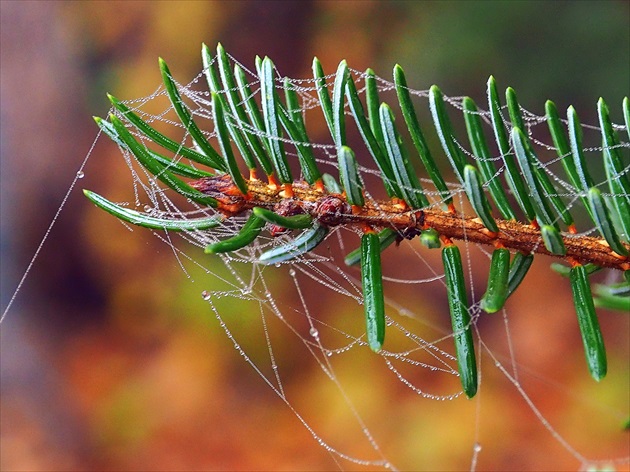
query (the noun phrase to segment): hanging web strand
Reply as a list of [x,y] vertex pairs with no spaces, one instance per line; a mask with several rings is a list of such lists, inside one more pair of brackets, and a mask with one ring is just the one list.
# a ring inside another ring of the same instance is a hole
[[57,221],[78,181],[84,177],[84,170],[89,159],[100,137],[100,132],[93,142],[88,152],[79,167],[74,177],[52,219],[25,270],[0,318],[0,324],[3,322],[15,301],[32,269],[51,232]]

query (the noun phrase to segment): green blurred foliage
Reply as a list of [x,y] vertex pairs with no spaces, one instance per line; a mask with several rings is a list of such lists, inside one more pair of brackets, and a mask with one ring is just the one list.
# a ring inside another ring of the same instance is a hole
[[[394,63],[404,66],[411,87],[424,90],[436,82],[447,95],[472,95],[482,107],[486,79],[493,73],[502,86],[514,86],[524,107],[541,115],[545,99],[553,98],[561,109],[574,103],[584,122],[595,123],[595,103],[600,93],[610,102],[615,120],[621,122],[619,106],[630,82],[630,26],[628,2],[417,2],[247,1],[213,2],[21,2],[1,1],[2,121],[2,307],[6,305],[97,131],[90,117],[107,113],[106,91],[124,99],[148,96],[159,86],[158,55],[166,59],[177,80],[186,84],[201,71],[200,47],[221,41],[229,53],[251,69],[255,55],[270,55],[283,76],[310,77],[311,57],[318,56],[329,74],[344,57],[354,69],[372,68],[389,81]],[[213,267],[216,278],[193,266],[184,275],[169,247],[141,229],[130,232],[113,218],[93,208],[75,188],[2,329],[2,364],[1,469],[6,470],[118,470],[267,469],[306,470],[338,468],[332,459],[265,383],[244,363],[199,293],[224,275],[222,266]],[[479,399],[439,402],[418,398],[368,352],[355,349],[335,363],[336,372],[388,458],[402,469],[469,469],[476,432],[484,447],[479,457],[479,469],[559,470],[580,468],[578,461],[556,443],[491,359],[483,358],[483,380]],[[628,319],[604,313],[601,317],[610,357],[610,376],[598,386],[586,374],[569,291],[541,261],[511,302],[510,330],[521,382],[543,414],[579,452],[592,459],[629,455],[627,437],[619,432],[628,411]],[[376,458],[331,382],[304,352],[302,343],[268,312],[266,318],[289,401],[321,435],[352,456]],[[79,185],[121,201],[133,199],[128,171],[115,148],[101,140]],[[256,361],[268,366],[268,351],[256,304],[225,298],[217,301],[218,310]],[[417,333],[431,340],[449,323],[442,291],[398,288],[391,296],[407,306],[422,306],[423,320],[400,320]],[[363,328],[356,304],[332,305],[326,289],[304,282],[311,312],[346,331],[359,333]],[[416,384],[435,394],[455,391],[458,379],[443,380],[422,368],[405,372]],[[507,356],[505,326],[498,316],[479,320],[479,328],[493,349]],[[292,284],[288,277],[267,271],[273,294]],[[392,268],[404,266],[409,254],[392,252],[388,259]],[[288,288],[283,303],[299,307],[298,295]],[[211,257],[194,248],[184,248],[193,258]],[[481,254],[472,254],[474,267],[488,263]],[[425,256],[439,268],[439,253]],[[343,461],[342,468],[362,468]]]

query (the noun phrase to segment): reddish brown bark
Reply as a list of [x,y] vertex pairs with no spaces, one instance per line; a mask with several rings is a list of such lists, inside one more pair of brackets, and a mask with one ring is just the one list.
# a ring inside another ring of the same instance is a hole
[[[490,232],[478,218],[465,216],[452,212],[433,209],[410,210],[403,204],[390,201],[367,202],[364,207],[352,209],[347,203],[343,195],[328,194],[303,182],[296,182],[292,185],[293,199],[304,211],[328,226],[351,225],[378,228],[392,227],[398,230],[432,228],[446,238],[470,241],[477,244],[500,246],[526,253],[539,253],[562,258],[571,263],[592,263],[599,266],[621,270],[630,270],[630,259],[612,251],[604,239],[566,233],[562,233],[567,255],[559,256],[550,253],[545,247],[539,230],[531,225],[514,221],[496,220],[500,231],[496,234]],[[286,190],[281,187],[270,186],[259,180],[248,180],[249,195],[244,196],[236,189],[227,175],[201,179],[192,183],[193,187],[220,200],[219,210],[228,216],[235,216],[256,206],[272,208],[286,199]],[[625,245],[630,251],[630,245]]]

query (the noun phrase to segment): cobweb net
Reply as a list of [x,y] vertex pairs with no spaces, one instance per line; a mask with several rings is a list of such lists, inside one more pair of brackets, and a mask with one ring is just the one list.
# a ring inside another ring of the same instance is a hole
[[[205,255],[202,248],[236,234],[246,221],[247,214],[227,219],[215,230],[178,232],[153,231],[154,236],[165,244],[185,274],[194,282],[209,309],[199,317],[214,316],[235,350],[306,429],[338,469],[422,469],[462,467],[448,460],[448,454],[467,457],[465,466],[474,469],[484,461],[484,454],[514,457],[514,468],[554,468],[555,458],[524,459],[540,454],[538,442],[528,442],[528,435],[541,434],[555,445],[541,451],[566,457],[578,468],[628,467],[622,424],[628,411],[627,399],[603,400],[606,383],[590,386],[585,364],[563,364],[564,350],[582,352],[576,325],[568,341],[555,338],[563,334],[564,327],[576,323],[568,289],[561,300],[543,285],[568,285],[555,273],[542,285],[527,282],[500,313],[490,316],[480,309],[492,248],[461,241],[457,243],[463,254],[480,375],[479,394],[469,401],[461,391],[453,343],[440,250],[429,250],[414,240],[405,240],[385,250],[382,257],[387,327],[383,351],[373,354],[366,341],[359,267],[346,267],[343,257],[359,245],[359,233],[353,227],[335,226],[317,248],[290,261],[268,266],[256,262],[262,252],[289,243],[300,231],[273,237],[265,231],[251,245],[227,254]],[[133,185],[133,198],[120,204],[159,218],[185,219],[214,214],[213,209],[197,205],[167,189],[123,149]],[[313,79],[289,80],[300,98],[319,169],[338,178],[335,148],[327,134]],[[566,180],[542,117],[524,111],[529,135],[564,201],[583,217],[578,191]],[[143,99],[124,102],[147,122],[188,148],[196,146],[176,117],[162,86]],[[211,102],[202,72],[190,83],[179,86],[186,103],[212,144],[216,138],[211,118]],[[348,139],[358,158],[366,199],[381,200],[386,197],[378,170],[352,128],[354,122],[347,111]],[[613,350],[610,375],[627,395],[628,369],[628,333],[610,343]],[[591,163],[601,161],[601,139],[598,126],[584,126],[584,150]],[[451,177],[449,185],[458,211],[471,214],[461,186]],[[377,76],[380,99],[396,105],[394,83]],[[600,314],[606,339],[614,337],[609,326],[628,326],[619,314]],[[554,398],[574,405],[567,413],[558,416],[545,400],[545,391],[554,391]],[[430,180],[418,171],[431,205],[437,208],[444,202]],[[294,389],[295,368],[308,372],[300,380],[315,386],[306,398]],[[462,120],[461,97],[445,97],[455,126]],[[295,144],[285,137],[284,144],[295,175],[300,175]],[[502,451],[503,436],[523,435],[520,450]],[[428,92],[411,90],[417,111],[428,110]],[[575,426],[604,433],[604,442],[575,434]],[[586,217],[577,222],[581,233],[595,235],[596,228]],[[569,385],[568,370],[585,379],[579,392]],[[534,265],[533,274],[547,272],[550,259],[541,256]],[[258,98],[260,90],[256,75],[240,64],[249,75],[251,91]],[[359,92],[363,95],[365,74],[351,70]],[[592,166],[603,192],[607,188],[601,165]],[[502,156],[494,149],[497,179],[503,178]],[[248,132],[261,133],[232,115],[228,117]],[[546,352],[536,364],[528,359],[536,349]],[[459,145],[471,161],[475,158],[462,138]],[[449,446],[430,450],[437,438]],[[550,337],[535,338],[548,324]],[[486,383],[500,393],[484,395]],[[618,274],[611,271],[601,277],[612,281]],[[200,167],[177,155],[173,160]],[[243,333],[243,322],[257,327]],[[417,454],[403,454],[402,449],[417,449]],[[479,111],[484,122],[489,123],[488,113]],[[408,416],[418,417],[418,423],[406,422]],[[157,149],[154,144],[145,140],[147,147]],[[282,96],[282,81],[277,82]]]

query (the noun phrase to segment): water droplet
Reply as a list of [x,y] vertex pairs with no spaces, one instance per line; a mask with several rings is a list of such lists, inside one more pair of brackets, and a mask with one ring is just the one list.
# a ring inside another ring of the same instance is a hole
[[289,272],[289,273],[292,277],[296,275],[296,272],[292,267]]
[[243,295],[247,295],[252,293],[252,289],[250,287],[246,287],[242,289],[241,292]]
[[80,179],[84,178],[85,175],[83,171],[78,171],[76,175],[77,178]]
[[152,208],[150,205],[145,205],[144,207],[144,211],[148,213],[151,213],[153,209]]
[[312,337],[317,338],[319,337],[319,333],[317,329],[313,328],[311,328],[309,332]]
[[212,296],[210,292],[204,290],[201,294],[201,295],[204,300],[209,300],[211,297]]
[[475,443],[473,447],[474,451],[476,452],[480,452],[482,449],[482,445],[479,443]]
[[333,353],[332,351],[327,351],[326,354],[327,357],[332,357]]
[[275,266],[277,268],[281,267],[281,264],[280,263],[276,263]]

